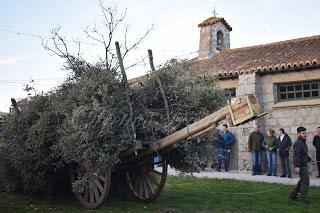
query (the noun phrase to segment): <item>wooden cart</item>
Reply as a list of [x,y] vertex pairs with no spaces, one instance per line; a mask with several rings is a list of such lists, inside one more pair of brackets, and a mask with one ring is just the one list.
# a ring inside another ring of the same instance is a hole
[[[89,177],[82,193],[78,192],[74,193],[79,202],[85,207],[89,209],[94,209],[100,206],[109,193],[112,172],[119,171],[125,181],[132,196],[139,201],[146,202],[151,202],[158,198],[164,187],[167,176],[167,161],[162,157],[155,161],[154,158],[159,155],[162,156],[169,151],[173,144],[177,143],[185,139],[194,137],[204,133],[216,127],[217,123],[223,120],[230,115],[234,125],[239,125],[264,115],[258,102],[254,95],[248,95],[237,99],[233,103],[190,125],[174,133],[159,140],[154,144],[158,144],[155,148],[145,147],[141,147],[132,149],[120,156],[121,163],[113,168],[107,167],[104,173],[95,175]],[[81,161],[71,167],[70,172],[72,181],[84,175],[91,164],[86,161]]]

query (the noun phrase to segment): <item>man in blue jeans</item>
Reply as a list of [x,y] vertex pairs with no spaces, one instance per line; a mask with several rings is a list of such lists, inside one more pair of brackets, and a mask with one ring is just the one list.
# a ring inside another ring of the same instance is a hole
[[292,178],[291,171],[289,163],[289,151],[292,144],[290,137],[286,134],[283,128],[280,128],[278,133],[279,135],[277,142],[278,151],[280,159],[282,170],[282,175],[279,177],[285,177]]
[[234,138],[233,134],[229,131],[228,130],[228,125],[223,123],[222,130],[220,133],[224,140],[224,149],[225,157],[224,161],[225,171],[229,171],[230,157],[231,149],[234,143]]
[[264,140],[264,137],[260,131],[260,126],[258,125],[254,125],[254,131],[251,133],[250,133],[248,141],[248,148],[252,155],[252,160],[253,164],[252,175],[261,175],[261,154],[263,149],[262,144]]

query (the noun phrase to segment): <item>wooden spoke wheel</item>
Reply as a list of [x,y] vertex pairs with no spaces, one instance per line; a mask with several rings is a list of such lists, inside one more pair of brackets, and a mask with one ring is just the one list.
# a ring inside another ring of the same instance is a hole
[[[110,186],[111,178],[111,169],[106,167],[106,171],[100,174],[89,176],[80,192],[73,192],[80,204],[86,208],[91,209],[95,209],[99,207],[108,195]],[[70,174],[71,182],[77,181],[81,177],[83,177],[86,173],[90,164],[88,161],[81,161],[74,165],[70,165],[69,170],[70,168]]]
[[[139,201],[146,202],[151,202],[159,197],[164,187],[166,181],[167,175],[167,164],[165,160],[163,160],[157,164],[151,162],[151,159],[150,162],[145,162],[136,166],[129,171],[126,172],[126,182],[128,186],[129,190],[133,197]],[[155,167],[156,164],[158,167]]]

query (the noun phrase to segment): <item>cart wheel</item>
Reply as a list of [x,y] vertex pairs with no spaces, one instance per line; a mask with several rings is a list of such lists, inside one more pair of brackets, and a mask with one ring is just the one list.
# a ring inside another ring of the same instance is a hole
[[[84,185],[84,188],[81,193],[79,192],[73,192],[80,204],[86,208],[91,209],[95,209],[99,207],[108,195],[110,186],[111,178],[111,168],[107,167],[105,172],[100,174],[90,176],[87,181]],[[70,177],[72,183],[80,178],[84,176],[90,163],[87,161],[81,161],[76,164],[69,166],[70,172]]]
[[[138,165],[131,170],[126,172],[126,180],[129,190],[133,197],[139,201],[146,202],[151,202],[159,197],[164,187],[166,181],[167,175],[167,164],[165,160],[163,160],[156,164],[151,162],[151,159],[149,164],[149,162]],[[161,165],[157,168],[155,168],[155,165]]]

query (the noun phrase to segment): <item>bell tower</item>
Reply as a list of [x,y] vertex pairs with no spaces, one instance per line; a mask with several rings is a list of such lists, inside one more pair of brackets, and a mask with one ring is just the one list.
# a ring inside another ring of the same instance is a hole
[[214,9],[213,15],[214,13],[214,16],[209,18],[197,25],[200,29],[200,36],[199,49],[198,58],[201,59],[209,59],[213,57],[213,56],[221,51],[226,49],[230,49],[230,33],[232,29],[228,23],[226,22],[224,18],[220,17],[216,17],[217,14]]

